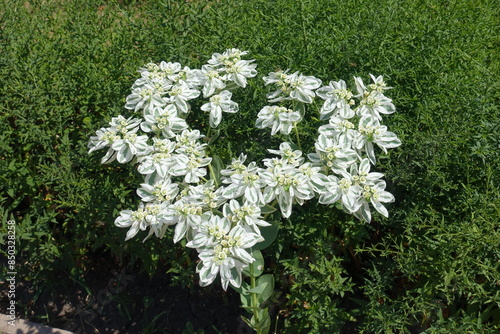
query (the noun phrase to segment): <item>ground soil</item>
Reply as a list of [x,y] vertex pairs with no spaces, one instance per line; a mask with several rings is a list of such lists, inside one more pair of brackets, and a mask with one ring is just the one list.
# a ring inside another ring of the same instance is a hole
[[[240,318],[244,312],[240,307],[239,295],[230,289],[223,291],[219,284],[204,288],[197,286],[196,282],[182,286],[172,286],[165,268],[160,266],[151,277],[146,273],[137,273],[134,268],[118,267],[101,260],[93,269],[86,272],[79,282],[63,272],[59,272],[56,280],[51,279],[51,285],[26,282],[18,282],[16,290],[16,301],[18,305],[18,317],[24,319],[77,333],[202,333],[239,333],[252,333]],[[0,295],[0,308],[5,309],[8,297]]]

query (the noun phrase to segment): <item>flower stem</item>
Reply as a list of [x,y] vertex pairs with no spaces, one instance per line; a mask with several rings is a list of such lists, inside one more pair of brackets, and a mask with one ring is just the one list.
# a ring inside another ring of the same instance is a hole
[[297,126],[294,127],[294,128],[296,136],[297,146],[298,146],[300,151],[302,151],[300,140],[299,134]]
[[[259,308],[258,301],[258,297],[256,293],[252,292],[251,293],[251,306],[253,313],[254,323],[257,324],[260,322],[259,319],[259,314],[258,310]],[[253,289],[256,287],[256,279],[254,276],[254,269],[253,264],[250,264],[250,288]],[[253,329],[256,330],[257,334],[261,334],[262,332],[259,326],[257,326]]]
[[208,166],[212,181],[213,180],[217,189],[218,187],[219,189],[219,184],[216,177],[215,172],[213,168],[211,162]]

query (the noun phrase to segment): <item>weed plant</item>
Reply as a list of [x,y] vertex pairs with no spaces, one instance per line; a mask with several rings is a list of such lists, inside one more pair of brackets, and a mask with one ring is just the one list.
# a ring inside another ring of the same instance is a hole
[[[500,121],[498,85],[499,9],[494,1],[440,0],[323,1],[318,0],[148,1],[25,1],[3,0],[0,9],[0,192],[1,238],[7,235],[6,221],[13,219],[17,222],[19,274],[41,291],[57,284],[61,274],[85,284],[85,273],[97,257],[110,256],[120,263],[133,262],[152,274],[160,261],[168,264],[172,282],[190,286],[195,263],[177,246],[156,240],[122,242],[125,233],[112,225],[119,211],[135,206],[138,178],[133,168],[115,164],[101,166],[96,155],[87,155],[88,136],[115,115],[120,114],[137,69],[149,61],[177,61],[196,68],[214,52],[233,47],[249,51],[257,61],[260,73],[289,68],[327,80],[379,74],[394,88],[390,93],[398,111],[386,120],[404,144],[379,162],[378,169],[384,172],[396,201],[389,209],[389,220],[376,215],[370,225],[353,220],[336,210],[309,205],[296,209],[292,219],[283,219],[277,242],[265,252],[267,269],[276,279],[274,328],[280,333],[494,333],[500,331],[500,204],[499,175]],[[261,84],[248,84],[255,94],[237,96],[241,112],[221,123],[218,151],[227,151],[227,156],[245,151],[251,160],[264,158],[265,149],[279,142],[250,126],[265,102],[253,98],[265,95]],[[306,129],[304,146],[313,143],[316,133]],[[30,312],[28,301],[19,301],[26,317]],[[204,117],[192,120],[203,127]],[[326,225],[328,233],[318,234]]]

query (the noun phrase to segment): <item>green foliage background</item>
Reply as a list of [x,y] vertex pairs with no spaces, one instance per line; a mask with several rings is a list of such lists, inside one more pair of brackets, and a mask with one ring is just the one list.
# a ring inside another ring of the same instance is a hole
[[[385,122],[404,144],[379,161],[378,169],[386,174],[390,190],[398,199],[390,208],[390,219],[376,216],[371,226],[352,220],[334,208],[318,207],[312,203],[298,208],[290,220],[283,220],[277,242],[266,252],[280,292],[276,328],[282,333],[315,333],[351,331],[357,333],[491,333],[500,331],[500,205],[499,174],[500,124],[498,80],[499,70],[499,7],[495,1],[388,0],[374,1],[351,0],[155,1],[3,1],[0,10],[0,213],[3,223],[15,218],[18,229],[18,261],[24,277],[39,286],[50,286],[59,272],[83,282],[85,269],[96,256],[110,256],[118,262],[132,260],[151,273],[159,260],[167,260],[173,274],[188,271],[189,255],[168,240],[122,243],[125,233],[112,225],[119,211],[136,207],[137,199],[133,193],[140,180],[129,166],[101,166],[99,154],[88,156],[86,144],[90,135],[121,112],[138,67],[150,61],[178,61],[189,67],[199,67],[214,53],[233,47],[250,51],[262,76],[278,68],[297,70],[327,81],[343,79],[351,83],[352,76],[382,75],[393,89],[386,94],[394,100],[398,113],[385,118]],[[266,149],[280,142],[249,126],[265,102],[261,79],[254,79],[246,90],[236,96],[242,112],[225,117],[216,149],[226,163],[230,156],[245,152],[253,159],[263,158]],[[302,134],[305,148],[317,136],[307,122]],[[195,116],[193,121],[204,129],[205,121]],[[5,238],[7,228],[2,224],[0,236]]]

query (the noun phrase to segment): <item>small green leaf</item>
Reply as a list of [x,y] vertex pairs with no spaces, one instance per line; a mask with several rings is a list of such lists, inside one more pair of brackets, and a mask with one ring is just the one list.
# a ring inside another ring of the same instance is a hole
[[263,227],[260,228],[261,232],[262,237],[263,236],[265,240],[261,242],[256,244],[253,248],[255,250],[261,250],[266,248],[272,244],[276,238],[279,230],[279,226],[278,223],[274,222],[269,226]]
[[257,287],[259,287],[263,286],[262,291],[259,292],[259,297],[258,295],[259,303],[263,303],[264,302],[270,298],[274,291],[274,276],[271,274],[267,274],[259,277],[256,282],[257,283]]
[[239,288],[235,288],[235,287],[232,288],[240,294],[240,300],[243,308],[246,308],[251,307],[251,295],[249,292],[248,294],[249,286],[247,283],[243,282]]
[[[259,250],[253,250],[251,254],[255,261],[250,264],[248,268],[244,269],[243,273],[249,277],[254,276],[252,277],[257,277],[261,275],[264,269],[264,260],[262,254]],[[250,267],[252,267],[253,271],[253,275],[251,275]]]
[[253,293],[258,294],[260,295],[266,288],[268,284],[266,283],[268,282],[263,282],[262,284],[258,284],[257,286],[253,288],[248,290],[247,292],[249,293]]
[[211,177],[214,181],[217,186],[221,184],[221,175],[220,171],[224,168],[223,164],[220,158],[216,155],[212,155],[212,160],[209,166],[210,170]]
[[258,316],[257,321],[254,315],[251,320],[250,319],[251,327],[259,333],[269,333],[271,322],[270,316],[269,315],[267,307],[266,309],[262,309],[258,311],[257,318]]
[[268,204],[265,205],[265,206],[261,208],[261,213],[264,214],[270,214],[276,211],[277,209],[274,207]]
[[85,117],[83,120],[83,124],[88,127],[91,128],[92,126],[92,121],[90,117]]
[[211,145],[212,144],[219,138],[220,134],[220,129],[217,129],[213,134],[210,139],[208,143],[208,145]]

